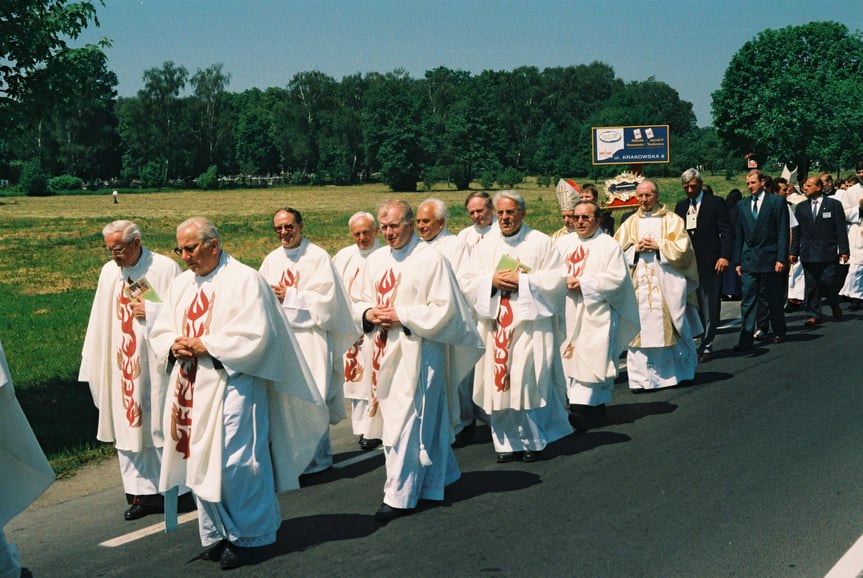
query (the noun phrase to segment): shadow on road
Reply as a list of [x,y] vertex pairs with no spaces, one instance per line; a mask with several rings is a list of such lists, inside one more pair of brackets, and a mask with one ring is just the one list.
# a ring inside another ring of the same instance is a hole
[[[631,440],[630,436],[613,432],[599,431],[591,432],[577,432],[548,445],[542,455],[542,460],[550,460],[559,456],[570,456],[594,449],[601,446],[612,444],[627,442]],[[612,415],[611,408],[609,408],[609,417]]]
[[[337,480],[357,477],[365,474],[384,466],[385,460],[384,455],[382,451],[377,451],[375,455],[371,455],[366,459],[345,467],[334,467],[319,473],[300,476],[300,483],[301,487],[309,487],[321,484],[329,483]],[[366,453],[361,451],[351,451],[334,454],[333,459],[336,466],[340,463]]]
[[276,543],[260,549],[255,563],[263,562],[272,558],[303,550],[316,545],[329,542],[361,538],[370,535],[382,527],[380,524],[376,523],[372,515],[354,514],[332,514],[301,517],[283,520],[277,534]]
[[615,404],[608,406],[606,423],[606,427],[632,423],[647,416],[671,413],[677,409],[677,405],[669,402],[661,401],[651,402]]
[[[446,488],[446,496],[441,505],[448,505],[475,498],[483,494],[515,491],[527,488],[541,482],[540,476],[534,473],[515,470],[496,470],[492,471],[484,471],[464,472],[459,480]],[[420,505],[429,504],[429,508],[437,505],[426,502]]]

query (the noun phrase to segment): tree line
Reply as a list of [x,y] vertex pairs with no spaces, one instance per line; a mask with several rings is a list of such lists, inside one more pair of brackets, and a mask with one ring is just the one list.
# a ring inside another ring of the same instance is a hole
[[639,124],[670,124],[672,147],[700,136],[690,102],[682,101],[674,88],[652,78],[627,83],[616,77],[611,66],[601,63],[554,68],[521,67],[511,71],[485,71],[477,75],[443,67],[425,72],[424,78],[411,78],[404,70],[352,75],[337,80],[319,71],[299,72],[283,88],[251,89],[237,93],[228,91],[230,76],[219,63],[191,74],[171,61],[143,72],[144,87],[134,97],[116,98],[116,78],[95,49],[78,69],[82,77],[70,82],[67,97],[46,110],[22,116],[13,137],[6,139],[8,158],[37,158],[49,174],[70,174],[86,180],[113,177],[141,180],[146,186],[160,186],[173,179],[190,181],[213,167],[221,175],[285,175],[289,182],[346,185],[379,179],[397,190],[413,190],[418,182],[450,182],[461,189],[478,179],[494,179],[507,172],[536,175],[587,175],[597,171],[591,164],[590,128],[596,126]]
[[762,32],[736,52],[712,101],[715,128],[698,128],[692,108],[673,87],[654,78],[627,82],[617,78],[612,67],[602,62],[550,68],[524,66],[508,71],[469,72],[439,66],[414,79],[403,70],[350,75],[337,80],[319,71],[297,72],[285,86],[229,92],[230,76],[219,63],[192,73],[171,61],[143,72],[143,88],[133,97],[117,98],[117,76],[107,67],[106,42],[70,49],[61,37],[75,38],[97,16],[94,2],[57,0],[16,1],[12,11],[0,10],[0,179],[16,182],[30,167],[50,176],[67,175],[66,184],[116,178],[150,187],[197,182],[207,188],[218,186],[218,175],[272,176],[283,182],[346,185],[379,180],[402,192],[443,181],[464,189],[471,183],[513,185],[527,173],[551,182],[554,176],[603,177],[620,169],[591,165],[591,127],[669,124],[672,164],[647,165],[647,175],[667,176],[694,165],[711,174],[742,169],[744,154],[756,158],[760,166],[788,163],[806,173],[811,164],[827,170],[847,167],[863,157],[863,144],[857,137],[863,127],[863,39],[840,23],[820,22]]

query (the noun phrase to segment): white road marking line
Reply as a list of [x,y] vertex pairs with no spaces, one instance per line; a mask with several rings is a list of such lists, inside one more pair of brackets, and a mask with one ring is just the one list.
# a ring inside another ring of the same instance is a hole
[[[165,531],[165,522],[158,523],[100,543],[99,546],[108,547],[118,547],[153,534],[159,533]],[[373,458],[383,452],[382,448],[378,448],[373,450],[343,461],[334,464],[333,468],[343,468]],[[197,518],[197,512],[194,511],[178,515],[178,525],[188,522]]]
[[372,458],[378,455],[383,452],[383,449],[379,447],[374,450],[369,451],[354,457],[334,464],[332,468],[343,468]]
[[826,575],[825,578],[850,578],[859,576],[863,568],[863,535],[855,543],[843,556]]
[[[121,546],[147,536],[165,531],[165,522],[161,522],[103,542],[98,546],[109,547],[116,547]],[[197,519],[197,511],[194,511],[178,515],[178,524],[182,524],[192,520]]]
[[742,320],[739,318],[727,322],[725,325],[718,326],[717,329],[726,329],[734,327],[740,325]]

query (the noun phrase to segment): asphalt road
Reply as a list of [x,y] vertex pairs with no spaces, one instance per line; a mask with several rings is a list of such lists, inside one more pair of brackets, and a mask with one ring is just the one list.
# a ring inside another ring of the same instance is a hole
[[[629,393],[624,378],[618,381],[606,428],[570,436],[549,446],[540,462],[497,464],[487,427],[481,427],[477,443],[455,451],[463,477],[447,490],[446,502],[425,504],[414,514],[382,526],[373,521],[385,481],[382,452],[360,453],[345,421],[332,429],[338,467],[307,480],[302,490],[279,496],[283,521],[275,546],[265,548],[256,564],[232,571],[235,575],[364,575],[737,576],[824,576],[863,533],[863,398],[857,366],[863,315],[846,311],[845,319],[804,331],[802,313],[788,315],[789,335],[787,343],[758,347],[747,356],[733,353],[737,326],[721,329],[714,361],[699,367],[693,385],[638,395]],[[188,576],[219,573],[218,565],[193,558],[201,552],[195,519],[170,534],[158,532],[110,548],[101,543],[159,523],[153,516],[129,523],[121,520],[125,504],[121,488],[115,487],[89,496],[23,513],[6,526],[7,539],[18,544],[25,564],[38,576]],[[724,303],[723,319],[737,317],[737,303]]]

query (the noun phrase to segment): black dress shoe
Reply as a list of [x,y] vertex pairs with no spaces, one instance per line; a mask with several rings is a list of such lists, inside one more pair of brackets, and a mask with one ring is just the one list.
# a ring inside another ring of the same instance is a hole
[[517,461],[521,459],[521,452],[502,452],[497,454],[497,463],[507,463]]
[[380,507],[374,515],[375,520],[379,522],[387,522],[407,515],[411,513],[410,509],[395,508],[383,502]]
[[540,450],[525,450],[522,455],[522,460],[525,462],[534,462],[540,459],[542,451]]
[[233,569],[250,563],[252,556],[253,548],[242,547],[226,542],[219,561],[221,569],[226,570]]
[[774,344],[781,344],[785,342],[785,336],[782,336],[776,335],[773,341]]
[[136,520],[151,514],[164,513],[164,508],[160,506],[145,505],[139,502],[134,502],[124,513],[124,519],[128,521]]
[[200,558],[207,561],[220,562],[223,552],[228,544],[228,540],[221,540],[213,546],[208,549],[201,554]]
[[382,445],[382,440],[377,438],[365,438],[361,435],[359,442],[360,447],[364,451],[369,451],[374,449]]

